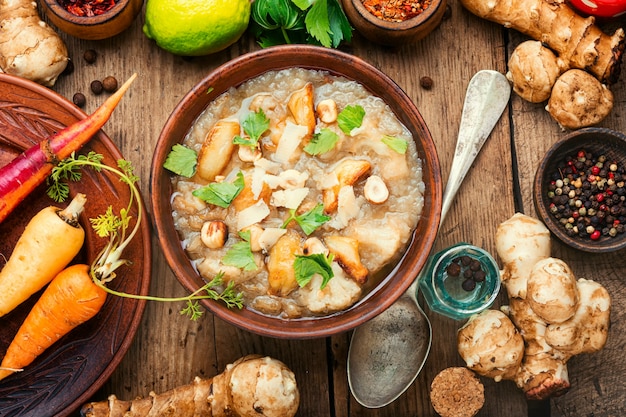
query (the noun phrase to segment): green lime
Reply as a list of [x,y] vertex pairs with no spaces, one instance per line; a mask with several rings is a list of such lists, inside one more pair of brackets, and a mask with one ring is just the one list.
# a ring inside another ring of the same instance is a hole
[[154,40],[159,47],[174,54],[184,56],[198,56],[211,54],[222,50],[233,44],[242,36],[248,25],[250,17],[250,0],[147,0],[143,32],[150,39]]

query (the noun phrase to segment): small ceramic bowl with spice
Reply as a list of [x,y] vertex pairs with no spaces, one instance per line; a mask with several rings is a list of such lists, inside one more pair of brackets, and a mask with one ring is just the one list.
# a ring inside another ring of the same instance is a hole
[[143,0],[43,0],[41,4],[44,12],[50,21],[60,30],[74,37],[87,40],[100,40],[112,37],[126,30],[133,22],[143,7]]
[[466,243],[462,242],[443,250],[431,256],[419,276],[419,289],[429,307],[432,311],[456,320],[463,320],[490,307],[498,296],[501,284],[499,268],[494,258],[485,249]]
[[342,0],[342,6],[350,22],[359,33],[370,41],[383,45],[394,46],[399,46],[421,40],[438,27],[444,16],[447,5],[447,0]]
[[538,215],[555,237],[567,245],[575,249],[588,252],[612,252],[626,247],[626,134],[606,128],[590,127],[571,132],[551,147],[538,167],[534,182],[534,203]]

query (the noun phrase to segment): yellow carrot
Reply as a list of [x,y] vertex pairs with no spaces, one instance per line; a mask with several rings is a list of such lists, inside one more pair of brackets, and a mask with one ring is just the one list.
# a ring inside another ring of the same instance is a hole
[[89,273],[90,265],[77,264],[68,267],[59,273],[51,282],[26,318],[9,346],[0,366],[0,380],[25,367],[30,364],[42,353],[53,344],[76,327],[90,319],[100,311],[106,299],[106,291],[94,283]]
[[83,209],[86,199],[85,194],[78,194],[65,210],[52,206],[43,209],[32,218],[21,235],[9,259],[4,267],[0,272],[0,317],[4,316],[46,285],[62,270],[66,267],[79,252],[84,242],[85,232],[78,222],[78,218]]

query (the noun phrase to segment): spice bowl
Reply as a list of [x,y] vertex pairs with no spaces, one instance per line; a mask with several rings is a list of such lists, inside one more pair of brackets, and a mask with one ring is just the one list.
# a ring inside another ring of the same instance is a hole
[[533,185],[534,203],[537,214],[554,236],[566,245],[578,250],[597,253],[614,251],[626,248],[626,135],[608,128],[590,127],[571,132],[550,148],[537,169]]
[[96,13],[88,12],[90,2],[71,2],[67,0],[43,0],[41,4],[43,10],[50,22],[60,30],[74,37],[87,40],[100,40],[112,37],[126,30],[133,22],[143,7],[143,0],[115,0],[114,5],[106,9],[96,9]]
[[383,14],[374,7],[365,4],[366,0],[342,0],[342,5],[348,19],[357,31],[365,38],[375,43],[391,46],[398,46],[419,41],[425,37],[438,27],[444,16],[447,5],[447,0],[432,0],[424,2],[415,2],[421,5],[428,2],[427,6],[418,14],[405,20],[399,17],[392,21],[382,18]]
[[418,289],[422,294],[430,309],[434,312],[456,320],[463,320],[490,307],[498,296],[501,285],[500,273],[496,261],[488,252],[481,248],[467,243],[461,242],[432,255],[418,277],[419,285]]

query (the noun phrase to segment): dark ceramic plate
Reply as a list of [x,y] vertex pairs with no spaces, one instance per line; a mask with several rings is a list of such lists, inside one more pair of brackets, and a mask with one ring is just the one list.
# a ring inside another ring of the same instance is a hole
[[[67,416],[85,402],[104,384],[127,351],[136,332],[145,306],[145,302],[109,296],[101,312],[89,322],[75,329],[45,352],[22,372],[10,376],[0,382],[0,413],[1,417],[32,416]],[[66,125],[85,117],[84,113],[53,91],[22,79],[0,73],[0,166],[4,166],[26,148]],[[117,178],[85,169],[81,182],[71,185],[71,194],[81,192],[86,194],[88,200],[81,222],[86,232],[86,244],[74,262],[90,264],[106,242],[95,235],[89,224],[89,219],[105,212],[110,203],[116,212],[128,203],[129,191]],[[134,239],[124,253],[124,258],[132,260],[133,264],[119,269],[118,277],[108,286],[114,289],[136,294],[147,294],[149,285],[151,262],[150,230],[145,220],[141,232]],[[7,218],[0,225],[0,255],[8,257],[27,223],[38,210],[55,203],[45,195],[45,183],[33,193]],[[0,319],[0,358],[4,354],[14,335],[39,295],[35,295],[15,310]],[[99,132],[81,152],[94,151],[103,154],[105,163],[115,166],[121,154],[112,142],[103,132]],[[0,266],[4,263],[0,256]]]

